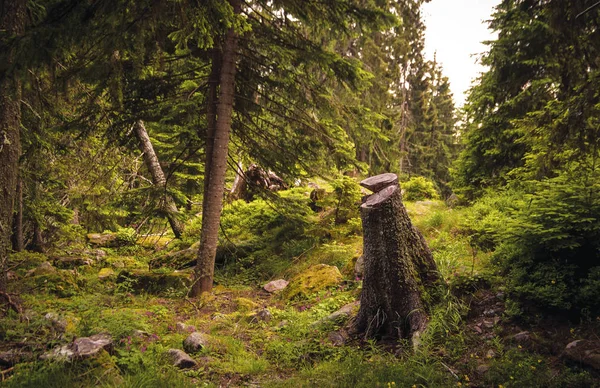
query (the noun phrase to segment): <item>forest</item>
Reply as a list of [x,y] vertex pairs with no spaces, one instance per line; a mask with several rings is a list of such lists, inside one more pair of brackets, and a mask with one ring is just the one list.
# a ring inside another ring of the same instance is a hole
[[486,67],[469,89],[464,106],[457,106],[442,64],[425,56],[425,27],[422,6],[430,0],[0,0],[0,386],[13,387],[534,387],[600,387],[600,2],[593,0],[499,0],[487,23],[494,33],[479,61]]

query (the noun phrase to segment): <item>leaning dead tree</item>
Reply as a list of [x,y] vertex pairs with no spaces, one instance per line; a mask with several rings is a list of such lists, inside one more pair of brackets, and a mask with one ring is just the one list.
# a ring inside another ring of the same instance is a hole
[[422,235],[412,224],[402,201],[401,192],[396,174],[387,173],[372,177],[361,182],[362,186],[375,193],[364,198],[360,211],[363,227],[364,255],[364,275],[360,309],[354,324],[355,331],[367,337],[409,339],[415,341],[425,328],[428,321],[428,291],[441,279],[432,255]]
[[133,127],[135,135],[138,140],[140,150],[142,151],[145,164],[152,177],[152,182],[155,187],[164,191],[164,195],[161,199],[160,208],[165,212],[172,230],[176,238],[180,238],[184,229],[183,223],[177,218],[178,210],[175,202],[171,195],[166,190],[167,181],[159,162],[158,158],[155,152],[144,124],[142,120],[137,120]]

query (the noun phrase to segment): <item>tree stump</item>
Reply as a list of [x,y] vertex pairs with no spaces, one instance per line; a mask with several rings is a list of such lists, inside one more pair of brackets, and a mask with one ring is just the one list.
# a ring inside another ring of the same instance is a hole
[[364,199],[360,209],[363,227],[364,257],[364,275],[360,309],[354,324],[354,330],[366,337],[408,339],[414,341],[425,328],[428,321],[429,298],[427,290],[441,279],[432,255],[421,233],[413,226],[403,205],[398,179],[395,174],[389,173],[371,177],[361,182],[362,186],[375,192]]

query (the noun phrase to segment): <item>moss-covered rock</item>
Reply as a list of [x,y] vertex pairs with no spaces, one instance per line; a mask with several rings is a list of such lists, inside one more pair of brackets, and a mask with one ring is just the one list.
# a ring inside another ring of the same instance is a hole
[[194,266],[196,262],[197,258],[197,254],[198,250],[190,247],[190,248],[174,252],[170,252],[152,259],[149,263],[149,269],[166,268],[181,269],[190,268]]
[[240,297],[235,299],[236,306],[238,311],[243,312],[249,312],[254,310],[258,308],[258,304],[251,300],[247,298]]
[[107,279],[115,276],[117,274],[110,268],[103,268],[99,271],[98,276],[98,278],[101,280]]
[[92,245],[100,247],[113,247],[117,245],[116,241],[117,239],[117,234],[113,233],[91,233],[87,235],[88,242]]
[[306,297],[311,294],[332,286],[335,286],[341,283],[343,279],[338,267],[322,264],[318,264],[311,267],[299,274],[291,280],[288,286],[284,291],[284,296],[289,299]]
[[192,283],[192,276],[191,272],[182,272],[178,271],[168,272],[158,272],[139,270],[125,270],[120,273],[117,278],[117,283],[128,283],[132,290],[139,293],[144,292],[158,295],[166,293],[168,291],[183,291],[190,287]]

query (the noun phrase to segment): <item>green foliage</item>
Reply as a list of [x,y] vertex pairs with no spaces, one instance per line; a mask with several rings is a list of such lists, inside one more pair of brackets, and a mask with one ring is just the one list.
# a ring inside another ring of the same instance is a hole
[[124,228],[118,227],[116,233],[116,241],[119,246],[129,246],[134,245],[137,241],[137,232],[132,228]]
[[434,183],[430,180],[424,177],[420,176],[412,177],[407,181],[401,183],[401,187],[404,193],[403,198],[408,201],[412,201],[431,200],[439,199],[439,195]]
[[355,179],[345,176],[343,176],[331,182],[331,186],[334,188],[333,197],[335,202],[334,207],[334,220],[335,224],[340,224],[348,222],[350,219],[354,219],[359,216],[358,211],[362,195],[360,189],[360,187]]

